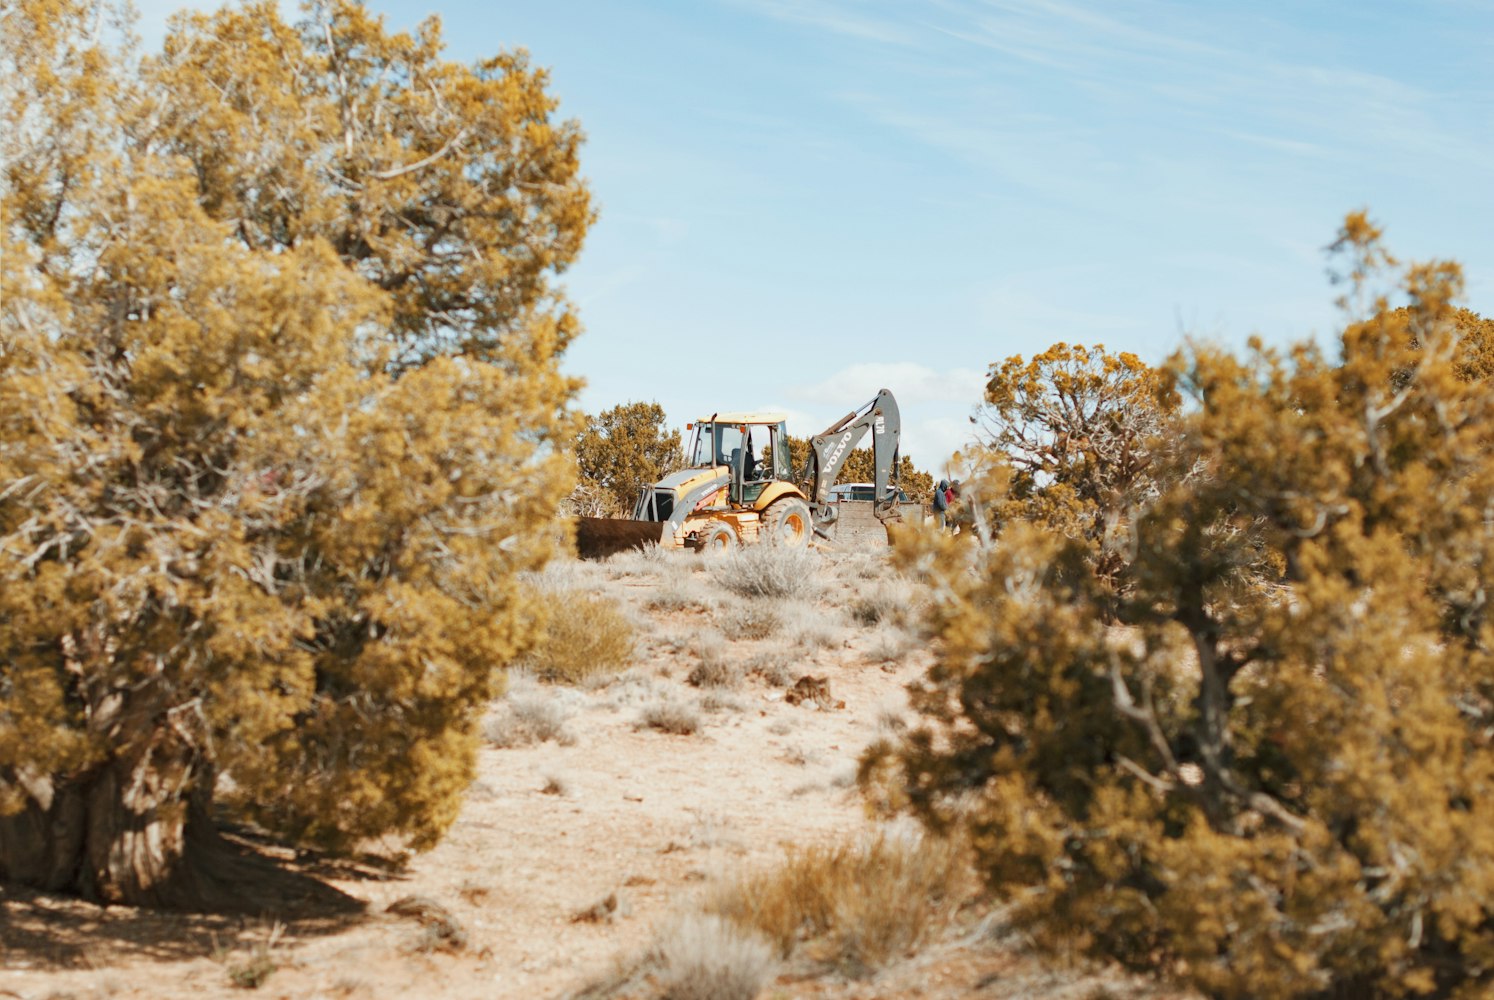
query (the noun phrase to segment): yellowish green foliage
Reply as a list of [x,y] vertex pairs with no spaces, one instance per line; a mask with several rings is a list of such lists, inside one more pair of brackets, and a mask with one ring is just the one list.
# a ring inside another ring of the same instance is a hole
[[[1170,386],[1190,399],[1154,495],[1131,508],[1132,587],[1116,625],[1106,623],[1113,602],[1099,579],[1072,569],[1089,557],[1087,545],[1036,522],[1012,524],[972,574],[940,573],[934,613],[941,654],[913,697],[925,721],[900,750],[868,759],[864,774],[935,827],[967,827],[986,878],[1043,945],[1093,953],[1166,974],[1220,997],[1486,995],[1494,981],[1494,622],[1494,396],[1466,376],[1467,326],[1452,304],[1461,283],[1456,264],[1394,265],[1366,217],[1349,216],[1337,248],[1357,320],[1346,327],[1334,361],[1308,343],[1280,353],[1255,343],[1243,357],[1202,347],[1178,354],[1165,370]],[[1262,547],[1279,558],[1281,584],[1262,585]],[[1387,273],[1406,308],[1396,313],[1374,283]],[[950,555],[912,552],[915,566]]]
[[680,466],[684,459],[679,431],[665,431],[665,412],[657,403],[631,402],[616,406],[593,418],[587,417],[585,427],[576,439],[575,446],[581,488],[589,490],[600,502],[576,512],[596,516],[630,516],[642,489]]
[[[990,458],[1009,467],[1001,500],[989,506],[994,529],[1013,521],[1036,522],[1089,544],[1089,568],[1114,589],[1122,589],[1129,555],[1129,509],[1156,495],[1159,452],[1168,447],[1176,398],[1164,392],[1161,374],[1130,353],[1110,353],[1101,344],[1088,347],[1058,343],[1027,360],[1017,355],[991,367],[983,401],[975,417],[986,455],[966,455],[967,460]],[[971,494],[989,488],[980,475]]]
[[549,281],[574,257],[591,216],[577,170],[578,128],[554,121],[543,74],[512,53],[466,67],[443,60],[438,25],[396,35],[354,2],[312,3],[294,28],[268,2],[174,18],[161,55],[142,60],[108,45],[110,11],[89,0],[22,0],[4,8],[4,238],[0,361],[0,877],[121,901],[204,906],[211,887],[192,868],[183,821],[201,822],[213,800],[290,837],[338,848],[387,832],[429,847],[453,819],[473,767],[473,722],[501,667],[534,641],[536,610],[516,574],[540,566],[556,547],[552,500],[570,487],[558,445],[575,431],[564,409],[576,386],[557,367],[576,320]]

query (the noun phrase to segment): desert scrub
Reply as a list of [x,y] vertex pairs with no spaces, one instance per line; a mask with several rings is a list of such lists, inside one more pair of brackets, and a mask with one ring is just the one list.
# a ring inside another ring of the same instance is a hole
[[971,886],[967,853],[958,842],[913,833],[899,834],[882,831],[855,841],[793,849],[779,866],[751,873],[721,888],[707,901],[706,910],[763,934],[785,959],[800,951],[805,958],[856,975],[864,975],[924,940],[927,934],[947,923]]
[[573,1000],[614,1000],[644,996],[666,1000],[755,1000],[777,968],[772,945],[750,929],[716,915],[690,912],[678,915],[658,930],[652,943],[640,953],[618,960],[612,969],[571,996]]
[[868,648],[869,659],[875,663],[899,662],[918,646],[918,638],[900,628],[894,627],[878,631]]
[[846,607],[853,621],[862,626],[890,625],[896,627],[905,627],[916,618],[913,584],[903,578],[878,580],[857,590]]
[[634,650],[635,632],[631,622],[614,601],[578,590],[541,590],[548,612],[542,638],[518,663],[546,681],[576,684],[594,679],[599,675],[619,672],[629,666]]
[[647,964],[653,967],[665,1000],[751,1000],[759,994],[775,965],[771,945],[759,934],[718,916],[696,913],[683,916],[661,934],[648,955]]
[[764,683],[772,687],[781,687],[791,684],[796,678],[794,667],[799,657],[798,651],[786,644],[774,644],[753,654],[744,662],[743,667],[745,673],[759,677]]
[[604,564],[609,577],[613,579],[637,576],[655,576],[669,572],[671,553],[657,545],[649,545],[642,549],[632,549],[609,557]]
[[743,671],[729,658],[728,643],[717,633],[708,633],[700,637],[695,645],[696,663],[686,678],[688,683],[697,687],[734,687],[740,683]]
[[663,612],[688,611],[705,613],[712,610],[717,605],[717,597],[699,583],[686,578],[675,578],[664,581],[646,603],[648,610]]
[[562,745],[574,744],[575,738],[568,727],[569,712],[555,700],[541,694],[513,695],[484,725],[484,737],[494,746],[500,748],[514,748],[553,740]]
[[716,622],[721,631],[734,640],[762,640],[774,636],[782,626],[783,615],[776,603],[761,601],[732,602],[719,609],[715,617]]
[[700,724],[700,714],[696,707],[690,704],[668,698],[644,706],[639,717],[639,728],[646,728],[677,735],[691,735],[698,731]]
[[710,577],[721,587],[731,593],[751,598],[783,598],[812,602],[824,592],[819,555],[808,549],[796,549],[768,544],[746,546],[725,558],[711,562],[709,569]]

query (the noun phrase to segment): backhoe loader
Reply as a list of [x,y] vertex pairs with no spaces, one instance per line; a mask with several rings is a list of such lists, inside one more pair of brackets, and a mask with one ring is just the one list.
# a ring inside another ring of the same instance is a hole
[[883,522],[899,519],[897,474],[900,415],[892,393],[883,388],[873,400],[842,418],[811,439],[807,464],[796,476],[791,466],[786,419],[783,414],[760,412],[718,412],[686,425],[691,434],[687,467],[643,489],[630,519],[579,518],[577,545],[582,557],[595,558],[652,542],[666,548],[688,548],[717,553],[763,541],[792,546],[806,546],[814,535],[824,536],[839,512],[830,495],[837,475],[862,437],[870,431],[874,463],[874,514]]

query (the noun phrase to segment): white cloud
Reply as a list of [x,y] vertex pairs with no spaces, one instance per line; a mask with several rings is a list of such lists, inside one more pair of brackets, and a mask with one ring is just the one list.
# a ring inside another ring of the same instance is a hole
[[937,479],[951,474],[950,458],[955,452],[966,450],[972,439],[974,428],[967,417],[935,417],[905,423],[900,444],[901,452],[910,457],[918,468],[931,474]]

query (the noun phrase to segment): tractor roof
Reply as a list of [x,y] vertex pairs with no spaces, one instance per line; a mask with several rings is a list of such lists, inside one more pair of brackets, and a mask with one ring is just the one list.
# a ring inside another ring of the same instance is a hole
[[728,424],[776,424],[786,421],[787,415],[779,412],[763,411],[735,411],[733,412],[722,412],[712,415],[707,415],[700,418],[696,423],[708,423],[713,421],[717,423]]

